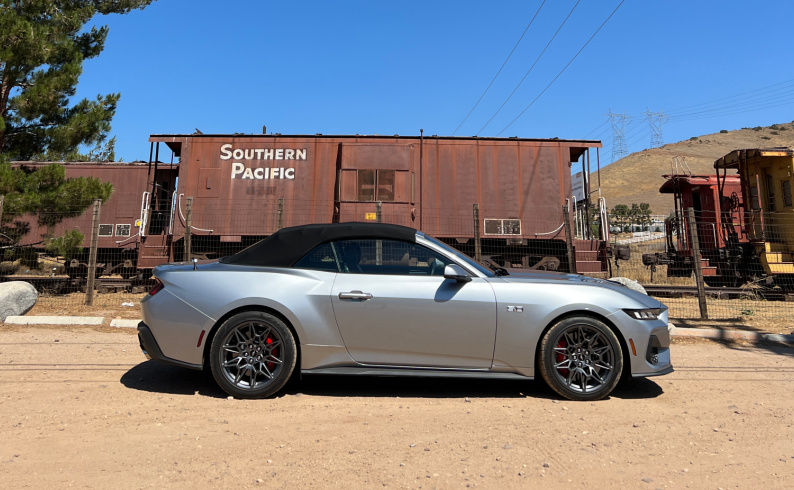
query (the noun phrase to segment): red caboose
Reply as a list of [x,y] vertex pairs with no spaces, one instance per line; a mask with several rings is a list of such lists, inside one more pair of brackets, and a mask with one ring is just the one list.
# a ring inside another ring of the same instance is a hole
[[667,180],[660,188],[660,193],[673,194],[675,209],[674,214],[665,220],[666,248],[665,253],[643,254],[643,263],[648,266],[667,265],[667,275],[671,277],[688,277],[692,275],[694,263],[694,255],[688,210],[694,209],[697,234],[702,260],[701,265],[705,281],[710,285],[733,285],[741,278],[737,271],[737,259],[742,253],[741,243],[748,242],[741,232],[744,220],[739,176],[729,176],[676,174],[663,176]]

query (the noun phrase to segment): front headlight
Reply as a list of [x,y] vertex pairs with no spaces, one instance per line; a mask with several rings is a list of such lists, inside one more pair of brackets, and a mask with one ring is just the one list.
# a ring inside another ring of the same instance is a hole
[[654,320],[658,319],[664,311],[664,309],[660,308],[654,309],[624,309],[623,311],[632,318],[638,320]]

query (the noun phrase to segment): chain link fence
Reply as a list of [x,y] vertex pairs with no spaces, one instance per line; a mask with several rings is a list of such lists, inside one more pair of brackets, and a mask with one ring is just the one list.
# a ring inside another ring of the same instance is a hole
[[[173,194],[161,198],[123,201],[121,195],[63,215],[15,216],[3,213],[0,281],[27,280],[40,291],[40,302],[51,312],[117,308],[133,304],[132,311],[151,285],[151,269],[158,264],[196,259],[212,260],[231,255],[284,227],[313,223],[363,221],[399,224],[422,230],[486,264],[518,272],[534,270],[574,272],[600,278],[627,277],[647,286],[648,292],[669,306],[671,319],[725,321],[749,325],[764,323],[782,331],[791,330],[792,254],[790,244],[794,242],[794,214],[752,212],[739,223],[732,217],[689,211],[678,219],[668,219],[662,231],[623,233],[608,237],[600,225],[601,209],[586,213],[566,207],[537,209],[537,219],[526,219],[527,213],[475,203],[466,209],[446,206],[444,202],[426,203],[420,213],[412,204],[319,202],[266,196],[246,204],[232,205]],[[625,247],[631,251],[629,260],[619,260]]]
[[616,263],[615,274],[633,279],[646,286],[648,292],[669,306],[671,318],[679,320],[708,320],[714,323],[727,322],[788,333],[794,329],[791,318],[794,313],[794,263],[791,252],[794,241],[794,214],[785,212],[770,213],[754,212],[746,216],[728,213],[700,212],[689,209],[666,221],[663,233],[635,233],[614,235],[612,245],[629,246],[632,258]]

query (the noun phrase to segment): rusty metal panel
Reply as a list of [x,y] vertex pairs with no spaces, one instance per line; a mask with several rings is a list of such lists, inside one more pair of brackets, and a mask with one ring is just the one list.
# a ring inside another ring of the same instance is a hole
[[[392,222],[407,224],[439,237],[473,237],[472,205],[480,202],[482,219],[518,220],[522,237],[536,238],[557,228],[562,221],[562,207],[571,194],[569,159],[582,156],[587,149],[601,146],[599,142],[587,141],[465,138],[435,138],[355,136],[189,135],[155,135],[149,140],[166,142],[181,153],[179,189],[181,211],[184,215],[184,196],[194,196],[193,220],[198,233],[225,236],[263,236],[274,232],[278,226],[351,219],[362,220],[376,211],[373,202],[360,202],[357,171],[386,169],[395,171],[393,186],[394,202],[383,202],[382,213]],[[182,220],[178,220],[175,235],[184,233]],[[280,223],[277,212],[279,201],[283,203]]]
[[[148,176],[150,171],[147,164],[131,163],[127,164],[115,163],[64,163],[66,178],[89,177],[96,178],[103,182],[111,182],[113,186],[113,194],[102,206],[100,214],[101,233],[98,243],[99,248],[114,248],[135,247],[139,229],[136,223],[140,216],[143,192],[150,188]],[[90,242],[93,207],[89,207],[81,216],[66,219],[57,225],[52,232],[55,236],[61,235],[70,230],[77,230],[84,234],[83,246],[87,247]],[[21,245],[28,245],[40,242],[48,230],[44,227],[38,225],[36,218],[27,217],[22,219],[31,224],[31,230],[22,240]],[[45,163],[26,163],[25,165],[33,168],[48,165]]]

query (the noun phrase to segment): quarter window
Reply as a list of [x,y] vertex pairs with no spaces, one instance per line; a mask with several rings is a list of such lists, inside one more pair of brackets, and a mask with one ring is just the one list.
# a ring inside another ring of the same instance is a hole
[[330,243],[326,243],[317,247],[295,263],[294,268],[318,270],[332,272],[339,272],[337,257]]

